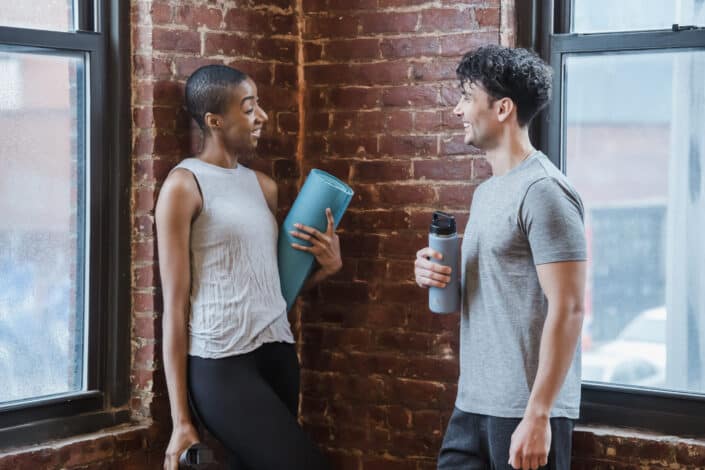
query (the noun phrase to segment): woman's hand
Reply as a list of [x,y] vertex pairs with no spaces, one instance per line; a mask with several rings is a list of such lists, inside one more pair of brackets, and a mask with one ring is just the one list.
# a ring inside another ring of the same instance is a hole
[[163,470],[179,470],[179,457],[184,451],[194,444],[200,442],[197,432],[194,426],[191,423],[179,425],[174,427],[171,436],[166,452]]
[[322,274],[329,276],[339,271],[342,267],[342,263],[339,238],[334,229],[334,219],[330,208],[326,208],[326,215],[328,223],[326,232],[322,233],[317,229],[297,223],[293,225],[300,231],[290,231],[291,235],[300,239],[310,242],[313,246],[309,247],[296,243],[291,244],[293,248],[313,254],[321,269]]

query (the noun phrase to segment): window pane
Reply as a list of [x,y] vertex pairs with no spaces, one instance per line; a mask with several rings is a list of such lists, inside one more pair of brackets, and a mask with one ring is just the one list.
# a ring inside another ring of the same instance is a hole
[[21,52],[0,46],[0,148],[0,288],[0,403],[83,389],[84,365],[84,265],[85,260],[84,141],[84,60],[82,55],[54,55],[25,49]]
[[567,173],[584,199],[590,257],[586,318],[583,334],[583,379],[699,393],[705,392],[705,199],[705,51],[675,52],[575,55],[568,56],[565,63],[564,143]]
[[571,32],[582,33],[647,30],[670,29],[672,24],[705,26],[705,2],[700,0],[573,0]]
[[4,26],[37,29],[63,31],[68,31],[75,30],[74,15],[74,0],[44,0],[36,1],[0,0],[0,26]]

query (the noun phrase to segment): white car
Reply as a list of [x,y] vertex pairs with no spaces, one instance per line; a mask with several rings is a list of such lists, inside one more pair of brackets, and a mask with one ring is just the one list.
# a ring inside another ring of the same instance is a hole
[[665,306],[655,308],[643,311],[624,328],[615,339],[600,346],[591,351],[584,351],[582,358],[582,380],[591,381],[650,387],[665,387],[666,373],[666,311]]

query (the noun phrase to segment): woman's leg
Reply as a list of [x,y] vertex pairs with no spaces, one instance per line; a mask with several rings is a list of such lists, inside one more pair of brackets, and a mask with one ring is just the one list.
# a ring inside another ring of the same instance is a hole
[[205,426],[229,451],[236,455],[245,467],[252,470],[305,469],[316,470],[329,468],[322,456],[304,433],[290,409],[264,378],[258,366],[258,356],[262,355],[259,349],[251,353],[220,359],[206,359],[189,356],[189,388],[195,406]]

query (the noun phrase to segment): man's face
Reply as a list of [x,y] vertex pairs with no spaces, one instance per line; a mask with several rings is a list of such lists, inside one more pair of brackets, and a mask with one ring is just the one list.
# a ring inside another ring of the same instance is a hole
[[249,78],[232,89],[229,107],[222,116],[222,123],[221,130],[225,146],[230,152],[244,156],[249,156],[254,152],[261,134],[262,128],[268,119],[267,115],[258,103],[257,87]]
[[499,125],[496,113],[493,106],[494,102],[489,94],[479,84],[468,82],[464,82],[461,91],[461,97],[454,110],[455,115],[462,119],[465,132],[464,141],[466,145],[472,145],[483,150],[487,150],[493,146]]

